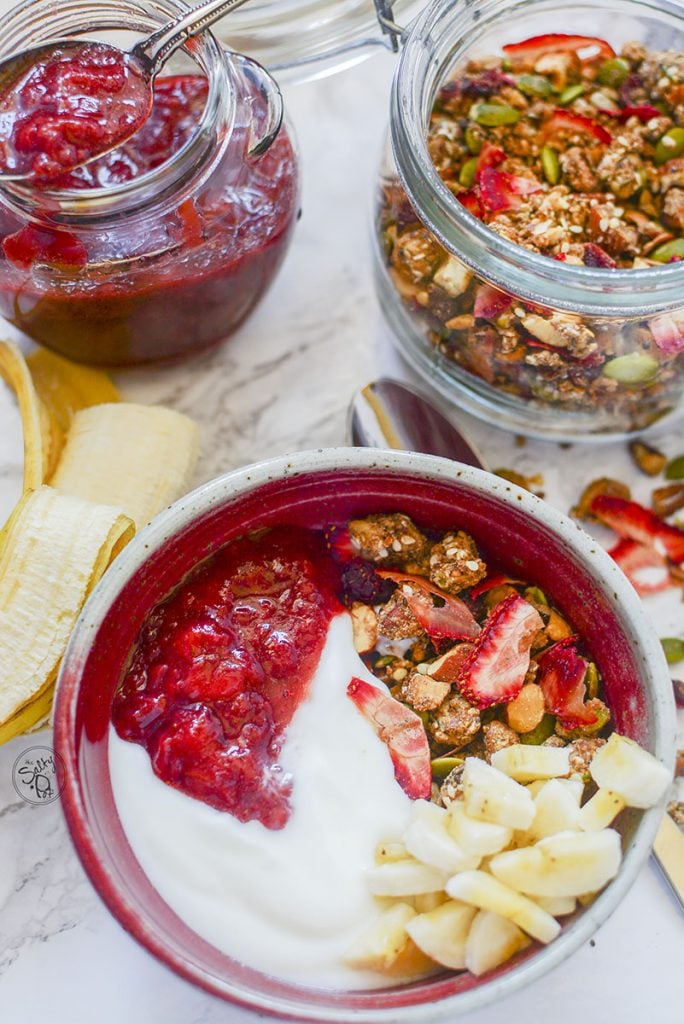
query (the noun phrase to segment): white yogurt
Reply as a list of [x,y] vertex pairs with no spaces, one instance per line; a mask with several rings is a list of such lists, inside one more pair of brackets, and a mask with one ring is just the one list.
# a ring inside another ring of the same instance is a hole
[[110,728],[109,763],[116,806],[132,849],[153,885],[176,913],[201,936],[232,957],[265,972],[305,984],[332,987],[373,987],[387,983],[379,974],[348,969],[341,960],[349,945],[379,912],[367,889],[363,872],[373,864],[375,844],[402,835],[409,818],[410,801],[395,780],[388,750],[345,692],[352,675],[378,685],[353,648],[350,617],[345,612],[333,618],[308,698],[297,710],[288,729],[280,761],[293,776],[292,814],[282,831],[270,831],[257,821],[244,823],[166,785],[154,775],[145,748],[122,740]]

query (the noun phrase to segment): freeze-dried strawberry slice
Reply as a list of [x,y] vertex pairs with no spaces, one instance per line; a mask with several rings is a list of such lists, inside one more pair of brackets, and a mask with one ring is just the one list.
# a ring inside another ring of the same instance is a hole
[[[400,585],[401,592],[414,616],[432,639],[450,639],[471,640],[480,634],[480,627],[467,605],[460,599],[444,592],[432,584],[425,578],[388,570],[379,570],[378,575]],[[433,602],[433,597],[443,602],[442,606],[436,606]]]
[[505,172],[491,166],[486,166],[479,175],[481,199],[486,209],[492,212],[502,211],[519,207],[524,202],[524,197],[539,191],[543,188],[542,184],[537,180]]
[[499,572],[493,572],[478,584],[471,588],[471,597],[474,599],[480,596],[484,593],[498,586],[520,583],[522,581],[515,580],[504,574]]
[[456,686],[466,698],[481,709],[514,699],[522,688],[529,666],[531,645],[535,635],[543,628],[543,622],[536,609],[517,594],[510,596],[496,606],[487,619],[474,650],[465,662]]
[[[622,538],[608,553],[614,559],[637,592],[642,596],[657,593],[669,588],[672,582],[667,565],[667,559],[655,547],[642,545],[636,541]],[[660,578],[656,580],[643,579],[639,574],[647,570],[661,570],[658,574]]]
[[649,320],[649,326],[655,342],[659,349],[667,355],[676,355],[684,350],[684,312],[679,310],[661,314]]
[[487,168],[496,168],[506,159],[506,155],[503,149],[488,142],[485,142],[478,157],[475,179],[479,182],[482,174]]
[[589,59],[593,60],[598,58],[607,59],[615,56],[615,51],[607,41],[596,37],[554,33],[547,33],[538,35],[517,43],[504,45],[503,52],[509,57],[534,60],[547,53],[590,51]]
[[616,268],[618,263],[603,249],[594,243],[587,243],[584,245],[583,260],[585,266],[600,268]]
[[537,682],[542,690],[547,711],[558,716],[563,727],[567,729],[573,729],[583,725],[595,724],[597,717],[596,712],[585,704],[586,688],[584,681],[588,664],[578,653],[575,647],[575,637],[569,637],[549,648],[538,660]]
[[480,190],[477,185],[467,190],[458,194],[457,198],[471,214],[481,220],[484,218],[484,209],[481,201]]
[[473,313],[476,318],[485,319],[494,319],[511,307],[513,300],[512,296],[487,284],[482,284],[476,289]]
[[620,121],[624,123],[630,118],[635,116],[640,119],[642,123],[646,123],[654,118],[662,116],[662,112],[653,106],[652,105],[628,106],[622,109],[619,114]]
[[603,144],[610,145],[612,141],[612,136],[601,124],[589,117],[563,108],[556,108],[543,128],[543,134],[547,136],[560,131],[577,132],[591,136]]
[[591,513],[603,523],[611,528],[621,537],[635,541],[648,547],[652,547],[678,565],[684,562],[684,531],[663,521],[650,510],[636,503],[622,498],[599,494],[593,500],[590,507]]
[[377,687],[354,676],[347,686],[347,694],[370,724],[378,736],[387,747],[392,763],[396,780],[407,795],[412,799],[430,799],[432,782],[430,750],[424,726],[418,715],[407,707]]

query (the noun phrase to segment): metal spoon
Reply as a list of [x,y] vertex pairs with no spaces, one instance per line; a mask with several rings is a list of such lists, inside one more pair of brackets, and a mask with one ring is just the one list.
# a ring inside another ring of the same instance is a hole
[[484,459],[472,442],[437,409],[421,391],[396,380],[381,378],[358,390],[353,397],[348,413],[348,430],[353,444],[357,446],[386,448],[421,452],[449,458],[479,468],[487,468]]
[[[348,421],[349,434],[354,446],[373,447],[415,451],[449,458],[479,468],[487,469],[485,462],[475,447],[420,391],[395,380],[378,379],[355,392],[349,408]],[[684,911],[684,836],[669,816],[665,814],[655,839],[652,856],[679,903],[680,907]]]
[[[130,71],[135,84],[135,103],[140,104],[142,117],[131,126],[111,137],[101,149],[92,149],[87,157],[75,163],[66,163],[61,169],[66,172],[100,157],[121,145],[136,132],[148,115],[152,105],[154,80],[167,59],[189,38],[195,35],[231,11],[244,4],[247,0],[207,0],[198,6],[167,23],[139,42],[127,52],[107,43],[107,49],[114,55],[121,55],[122,62]],[[56,50],[75,56],[85,47],[93,44],[82,40],[66,38],[57,38],[20,52],[0,62],[0,95],[5,94],[34,66],[41,63]],[[35,171],[19,171],[0,167],[0,180],[30,180],[35,177]]]

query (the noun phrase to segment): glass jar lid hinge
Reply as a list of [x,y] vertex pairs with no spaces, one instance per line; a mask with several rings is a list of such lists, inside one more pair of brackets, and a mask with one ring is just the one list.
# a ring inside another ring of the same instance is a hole
[[374,0],[377,19],[384,35],[387,39],[382,41],[396,53],[399,49],[399,43],[405,34],[405,30],[394,21],[391,0]]

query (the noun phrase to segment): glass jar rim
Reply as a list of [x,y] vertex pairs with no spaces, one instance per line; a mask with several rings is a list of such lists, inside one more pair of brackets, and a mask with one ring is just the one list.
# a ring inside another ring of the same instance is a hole
[[[537,6],[549,10],[548,0],[473,0],[468,5],[459,0],[434,0],[411,26],[394,78],[391,100],[391,135],[397,170],[404,187],[420,218],[443,245],[476,272],[504,290],[512,290],[527,301],[597,317],[633,317],[651,315],[681,307],[684,303],[684,263],[645,269],[605,269],[575,266],[531,251],[503,238],[466,210],[442,181],[431,159],[427,143],[427,123],[437,89],[445,81],[445,73],[472,48],[474,22],[479,32],[521,8],[528,14]],[[678,21],[684,31],[684,10],[676,0],[659,0],[657,7],[648,0],[609,0],[606,6],[666,14]],[[448,44],[448,52],[442,61],[435,58],[435,40]]]
[[[33,211],[38,203],[41,212],[56,220],[89,217],[107,217],[123,208],[130,209],[131,200],[153,195],[157,203],[171,192],[177,197],[179,184],[194,176],[210,154],[216,126],[220,121],[228,126],[227,136],[235,116],[235,92],[230,79],[228,63],[221,45],[208,29],[193,38],[193,58],[205,74],[208,82],[207,98],[196,129],[179,150],[159,165],[128,181],[87,189],[36,189],[16,182],[3,184],[0,189],[7,199],[25,214]],[[70,0],[55,7],[51,0],[24,0],[0,19],[0,53],[16,45],[16,33],[36,19],[48,30],[44,35],[45,39],[69,36],[82,36],[96,31],[119,30],[149,32],[171,18],[192,8],[183,0],[99,0]],[[136,20],[123,21],[124,15]],[[119,10],[123,2],[128,11]]]

